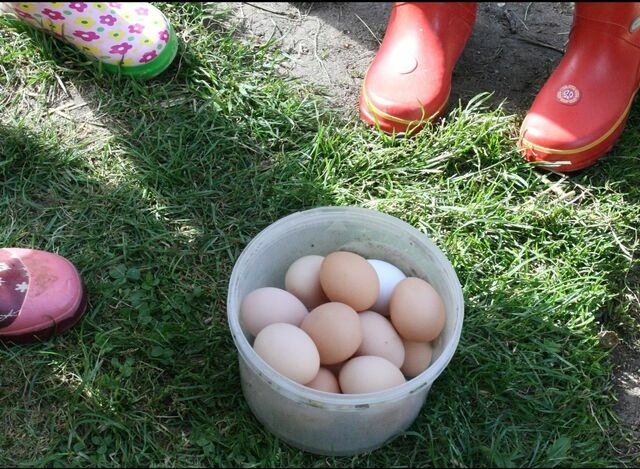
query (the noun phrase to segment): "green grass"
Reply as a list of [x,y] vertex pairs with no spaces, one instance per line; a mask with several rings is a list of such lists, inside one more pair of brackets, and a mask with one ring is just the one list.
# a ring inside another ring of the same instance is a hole
[[[175,467],[179,466],[254,467],[443,467],[553,466],[594,467],[636,465],[639,455],[625,453],[627,434],[616,415],[610,352],[599,345],[598,332],[613,329],[626,341],[638,337],[640,181],[640,113],[635,109],[615,150],[597,166],[570,177],[537,171],[520,159],[514,147],[519,118],[486,106],[486,95],[453,108],[445,120],[410,139],[386,137],[357,122],[340,121],[310,86],[277,75],[278,49],[240,39],[213,5],[160,4],[175,26],[181,43],[177,60],[162,76],[145,83],[103,74],[74,48],[4,17],[0,23],[0,245],[52,250],[70,259],[81,271],[90,297],[87,315],[70,332],[43,344],[0,348],[0,466],[41,467]],[[324,205],[354,205],[376,209],[406,221],[430,237],[449,256],[464,288],[466,317],[459,347],[451,363],[433,386],[423,410],[408,431],[377,451],[352,457],[320,457],[293,449],[268,433],[252,415],[240,391],[236,352],[225,319],[226,291],[231,270],[242,249],[262,229],[288,213]],[[50,111],[70,102],[69,95],[80,96],[85,106]]]

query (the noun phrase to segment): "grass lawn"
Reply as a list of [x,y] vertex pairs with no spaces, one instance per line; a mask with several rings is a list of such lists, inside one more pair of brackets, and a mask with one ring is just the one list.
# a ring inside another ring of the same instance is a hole
[[[0,246],[29,247],[57,252],[74,262],[85,280],[89,298],[88,314],[69,333],[42,344],[0,348],[0,466],[59,467],[215,466],[220,467],[456,467],[539,466],[603,467],[637,465],[638,455],[625,452],[627,436],[616,415],[610,351],[599,344],[601,330],[615,330],[624,341],[639,336],[640,111],[635,107],[623,135],[609,158],[571,178],[534,169],[521,159],[514,145],[520,119],[484,105],[483,97],[454,107],[445,119],[411,139],[388,137],[357,122],[339,120],[311,87],[278,75],[278,49],[239,39],[215,4],[160,3],[180,37],[179,55],[168,71],[147,83],[105,74],[73,48],[4,16],[0,21]],[[237,356],[226,322],[226,286],[236,258],[258,232],[281,217],[300,210],[327,205],[356,205],[392,214],[424,232],[447,254],[458,274],[465,294],[465,321],[459,347],[447,369],[433,385],[424,408],[409,430],[377,451],[352,457],[321,457],[296,450],[276,439],[255,420],[240,391]]]

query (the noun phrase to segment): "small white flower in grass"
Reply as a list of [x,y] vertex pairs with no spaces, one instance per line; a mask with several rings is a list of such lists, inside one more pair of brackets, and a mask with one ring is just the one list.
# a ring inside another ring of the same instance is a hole
[[26,282],[22,282],[18,284],[16,284],[15,290],[24,293],[27,289],[28,287],[28,283]]
[[3,262],[0,262],[0,272],[3,271],[9,270],[10,268],[8,264]]

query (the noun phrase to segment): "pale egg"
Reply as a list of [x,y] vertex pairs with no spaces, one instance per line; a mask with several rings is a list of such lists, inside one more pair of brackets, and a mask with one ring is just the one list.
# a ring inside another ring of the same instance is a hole
[[366,259],[374,268],[378,276],[380,288],[379,294],[377,299],[373,306],[370,307],[371,310],[379,313],[385,316],[389,316],[389,301],[394,288],[402,280],[407,276],[397,267],[385,261],[377,259]]
[[336,364],[347,359],[353,355],[360,345],[362,340],[362,330],[358,313],[351,307],[343,303],[335,302],[329,302],[315,308],[305,317],[300,326],[312,339],[319,351],[321,364],[326,365]]
[[273,287],[262,287],[252,291],[243,298],[240,307],[240,320],[246,331],[254,337],[265,327],[270,324],[281,322],[299,326],[308,313],[306,306],[295,296],[285,290]]
[[320,283],[320,268],[325,256],[315,255],[308,255],[299,258],[290,265],[285,274],[285,289],[297,297],[310,310],[324,303],[329,301],[324,292]]
[[387,359],[400,368],[405,360],[405,349],[403,345],[402,340],[391,323],[387,318],[376,312],[372,311],[365,311],[359,313],[362,330],[362,343],[354,355],[370,355],[379,356]]
[[379,292],[379,285],[378,276],[372,265],[363,257],[355,253],[346,251],[336,251],[327,255],[322,263],[320,271],[320,280],[323,290],[328,298],[333,302],[340,302],[348,305],[357,311],[363,311],[369,309],[377,300]]
[[385,358],[374,356],[358,356],[347,361],[341,369],[338,378],[340,387],[343,393],[347,394],[368,393],[380,391],[400,385],[407,381],[399,368]]
[[300,384],[305,384],[311,381],[317,374],[320,367],[320,357],[316,346],[311,338],[299,327],[286,323],[274,323],[265,327],[257,334],[253,346],[257,354],[276,371],[288,378]]
[[408,277],[398,283],[391,296],[390,303],[390,318],[393,325],[402,338],[412,341],[429,342],[435,339],[441,332],[444,326],[446,317],[443,302],[440,296],[433,286],[424,280],[416,277]]

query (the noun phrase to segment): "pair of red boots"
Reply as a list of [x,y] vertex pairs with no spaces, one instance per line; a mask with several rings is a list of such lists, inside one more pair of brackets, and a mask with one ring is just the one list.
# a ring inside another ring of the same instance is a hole
[[[562,172],[577,171],[592,165],[611,149],[622,133],[632,103],[640,85],[640,3],[588,3],[576,2],[574,19],[565,55],[538,94],[521,125],[518,147],[526,160],[546,168]],[[360,115],[362,120],[388,133],[399,132],[413,133],[442,114],[448,101],[451,85],[452,71],[472,32],[476,17],[477,3],[418,3],[400,2],[394,4],[383,41],[364,79],[360,99]]]

